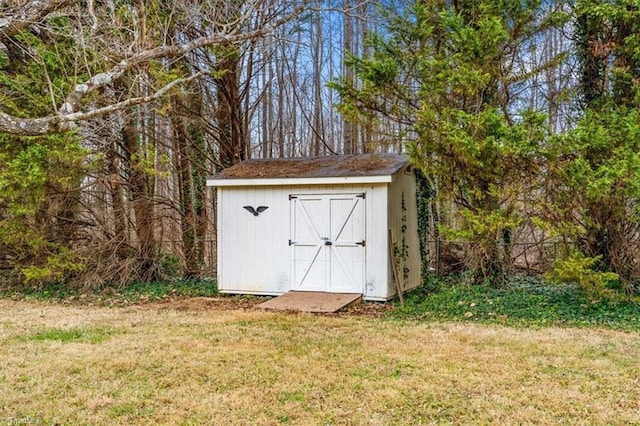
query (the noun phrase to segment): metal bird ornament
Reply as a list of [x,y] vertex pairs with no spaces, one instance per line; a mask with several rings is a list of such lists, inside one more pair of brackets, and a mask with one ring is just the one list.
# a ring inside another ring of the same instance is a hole
[[242,207],[251,213],[255,216],[257,216],[268,208],[267,206],[260,206],[255,209],[251,206],[244,206]]

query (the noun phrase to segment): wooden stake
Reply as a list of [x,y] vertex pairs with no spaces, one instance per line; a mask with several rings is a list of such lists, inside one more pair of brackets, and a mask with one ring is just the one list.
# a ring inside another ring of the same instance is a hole
[[396,289],[401,306],[405,306],[402,286],[400,282],[397,269],[397,265],[395,255],[395,251],[392,236],[392,232],[390,228],[388,231],[388,235],[389,253],[393,276],[396,287]]

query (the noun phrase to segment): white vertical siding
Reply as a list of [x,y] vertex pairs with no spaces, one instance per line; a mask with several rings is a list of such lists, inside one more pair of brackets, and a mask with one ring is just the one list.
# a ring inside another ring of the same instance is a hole
[[[386,300],[394,294],[389,289],[387,239],[387,184],[373,184],[276,186],[270,187],[219,187],[218,193],[218,284],[220,291],[229,293],[280,294],[291,290],[291,248],[288,244],[290,236],[290,194],[321,194],[366,193],[365,215],[366,231],[365,279],[364,298],[371,300]],[[264,206],[270,207],[258,216],[254,216],[244,209],[247,204],[253,207]]]
[[384,184],[370,189],[370,193],[367,194],[367,202],[366,206],[367,210],[366,224],[367,236],[366,269],[367,273],[364,298],[368,300],[387,300],[393,293],[389,294],[388,287],[388,273],[387,226],[388,219],[387,202],[387,189],[388,185]]
[[[267,294],[278,294],[289,290],[290,284],[288,271],[289,263],[287,255],[288,251],[288,204],[279,199],[279,192],[271,188],[231,187],[219,189],[218,206],[219,210],[218,237],[218,286],[221,291],[244,293]],[[269,208],[257,216],[253,215],[242,207],[247,206],[266,206]]]
[[[394,179],[389,188],[389,201],[388,205],[389,215],[389,227],[392,231],[394,241],[399,248],[402,244],[403,235],[408,248],[408,254],[405,259],[396,258],[399,277],[405,290],[413,289],[421,284],[421,259],[420,254],[417,221],[416,184],[413,173],[402,171],[394,175]],[[395,294],[395,285],[390,275],[390,286],[392,290],[391,294]],[[405,264],[408,269],[408,279],[404,279],[403,268]],[[404,213],[406,230],[402,232],[403,218]],[[402,204],[403,197],[405,208],[403,213]]]

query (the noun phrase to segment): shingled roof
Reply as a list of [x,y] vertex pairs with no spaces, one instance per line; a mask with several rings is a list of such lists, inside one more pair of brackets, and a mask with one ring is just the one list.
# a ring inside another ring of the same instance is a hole
[[240,179],[299,178],[334,177],[386,176],[394,174],[404,167],[409,160],[405,155],[391,154],[361,154],[359,155],[346,155],[340,156],[289,158],[247,160],[226,169],[213,177],[217,179]]

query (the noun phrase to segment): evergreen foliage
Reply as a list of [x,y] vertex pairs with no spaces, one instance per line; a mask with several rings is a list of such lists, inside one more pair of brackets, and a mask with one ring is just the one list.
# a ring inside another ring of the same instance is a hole
[[[640,46],[640,7],[636,1],[620,0],[614,1],[578,1],[574,7],[576,37],[576,54],[580,67],[579,93],[583,115],[572,130],[550,140],[547,160],[549,181],[545,188],[551,203],[547,212],[549,219],[562,229],[564,236],[574,240],[588,265],[605,274],[611,272],[621,279],[623,290],[632,294],[640,277],[639,256],[640,218],[639,214],[640,130],[639,116],[640,96],[640,58],[637,53]],[[575,257],[569,257],[564,265],[575,263]]]
[[[39,137],[23,137],[0,132],[0,251],[27,282],[40,282],[64,277],[83,268],[83,260],[70,251],[75,238],[74,223],[77,219],[80,185],[86,172],[87,152],[81,145],[82,138],[71,132]],[[52,33],[36,35],[27,30],[19,33],[6,51],[0,50],[0,95],[4,111],[17,116],[33,116],[51,114],[74,80],[70,75],[82,76],[74,66],[75,43],[69,38]],[[64,21],[59,19],[58,25],[64,25]]]
[[551,138],[547,152],[546,188],[549,204],[543,206],[547,222],[552,224],[564,237],[576,242],[578,248],[583,255],[594,260],[593,265],[599,271],[616,273],[624,283],[624,288],[631,292],[635,282],[640,276],[640,270],[638,266],[640,219],[638,208],[640,201],[640,117],[638,110],[610,105],[595,110],[589,109],[571,132]]
[[[638,110],[640,71],[638,56],[639,9],[636,1],[579,1],[571,5],[534,1],[475,1],[443,2],[434,0],[417,2],[397,14],[389,12],[388,26],[370,40],[373,54],[351,59],[362,82],[357,86],[344,79],[333,84],[342,96],[342,109],[348,117],[367,122],[386,119],[403,123],[408,131],[397,136],[404,139],[413,162],[433,182],[436,195],[433,201],[440,216],[435,238],[467,243],[463,261],[472,272],[473,282],[500,284],[511,267],[513,234],[527,225],[534,233],[547,234],[566,245],[552,275],[556,280],[579,283],[593,298],[608,292],[603,283],[620,280],[623,289],[632,294],[639,276],[640,223],[638,215],[639,131]],[[567,130],[553,135],[546,111],[529,109],[513,94],[536,90],[531,84],[536,75],[558,66],[567,58],[560,54],[528,68],[516,67],[513,60],[529,56],[546,31],[572,27],[576,33],[575,54],[580,70],[575,102],[583,108],[576,122],[567,121]]]
[[352,59],[363,83],[359,89],[344,80],[334,84],[342,96],[344,114],[364,120],[370,120],[380,116],[406,123],[410,139],[407,148],[415,165],[436,184],[439,203],[453,201],[455,208],[449,211],[450,219],[440,222],[440,232],[449,239],[467,241],[471,249],[465,260],[474,273],[475,282],[501,281],[510,258],[509,233],[523,221],[516,207],[518,192],[523,190],[522,181],[536,171],[537,154],[546,134],[544,115],[531,111],[519,110],[508,102],[512,87],[529,77],[508,69],[509,59],[525,50],[533,37],[552,22],[552,18],[539,19],[540,1],[464,1],[447,4],[437,1],[414,3],[403,16],[394,16],[386,30],[386,35],[371,38],[374,53],[369,57]]

